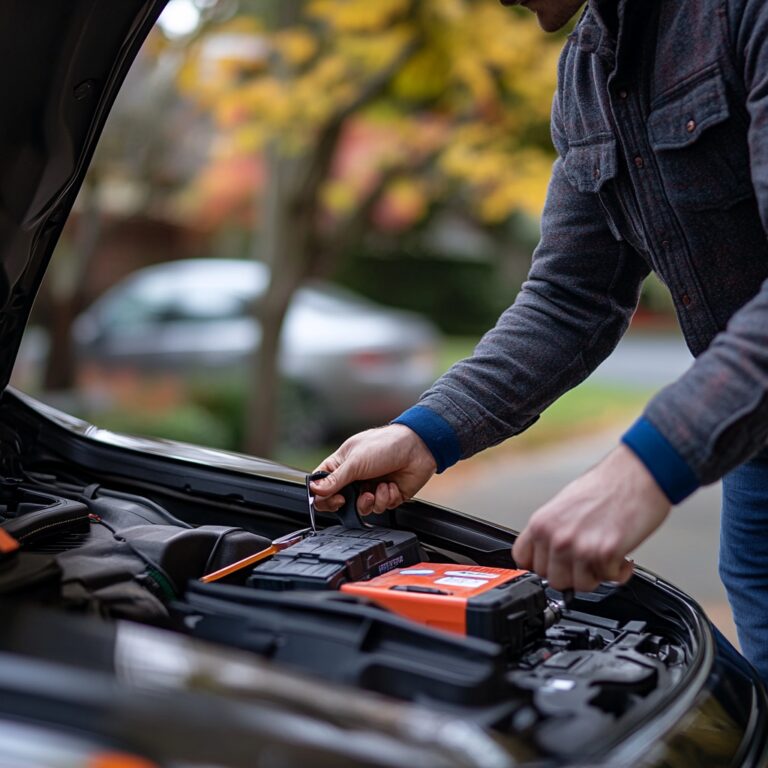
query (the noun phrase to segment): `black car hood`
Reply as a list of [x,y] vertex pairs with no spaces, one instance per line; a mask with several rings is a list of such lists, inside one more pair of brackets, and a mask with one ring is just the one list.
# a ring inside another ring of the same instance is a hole
[[0,6],[0,78],[2,97],[2,118],[0,122],[0,392],[7,386],[30,309],[50,258],[79,189],[108,114],[124,78],[141,45],[167,0],[5,0]]

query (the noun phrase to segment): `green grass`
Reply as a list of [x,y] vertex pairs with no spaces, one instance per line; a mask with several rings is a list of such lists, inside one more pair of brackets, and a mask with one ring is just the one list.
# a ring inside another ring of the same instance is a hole
[[545,411],[538,422],[527,431],[514,440],[521,448],[542,447],[554,444],[564,439],[586,435],[609,427],[614,424],[629,423],[641,413],[645,404],[653,393],[652,389],[628,388],[586,382],[564,395]]
[[438,355],[438,368],[440,373],[447,371],[454,363],[471,355],[480,337],[454,336],[456,337],[445,337],[442,342]]

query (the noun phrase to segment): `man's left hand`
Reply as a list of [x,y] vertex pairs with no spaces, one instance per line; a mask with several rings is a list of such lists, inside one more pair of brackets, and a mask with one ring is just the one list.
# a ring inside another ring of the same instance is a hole
[[546,579],[553,588],[560,590],[572,588],[578,591],[591,591],[602,581],[624,582],[631,578],[633,566],[625,557],[631,552],[663,523],[671,508],[671,504],[644,465],[629,448],[620,444],[602,462],[565,488],[549,502],[535,512],[513,547],[513,555],[518,567],[529,569]]

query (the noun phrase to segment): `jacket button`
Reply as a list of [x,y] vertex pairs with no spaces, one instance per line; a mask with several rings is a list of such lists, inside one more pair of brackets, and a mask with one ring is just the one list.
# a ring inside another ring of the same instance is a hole
[[681,299],[682,303],[685,307],[689,307],[692,303],[692,300],[690,296],[686,293],[682,295]]
[[621,100],[625,100],[628,98],[628,94],[627,90],[623,89],[622,89],[618,91],[618,95]]
[[696,121],[692,119],[688,121],[686,125],[686,129],[688,133],[693,133],[695,130],[697,126]]
[[638,169],[642,169],[645,165],[644,161],[642,157],[638,155],[634,157],[634,164]]
[[671,244],[670,241],[665,239],[666,240],[662,240],[661,244],[664,249],[667,250],[669,249]]
[[596,167],[593,172],[593,176],[595,180],[596,180],[600,179],[601,175],[601,171],[600,167]]

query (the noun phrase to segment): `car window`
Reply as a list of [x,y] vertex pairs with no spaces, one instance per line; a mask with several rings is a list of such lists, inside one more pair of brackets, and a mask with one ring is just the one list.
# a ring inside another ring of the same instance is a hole
[[133,326],[144,325],[153,322],[156,318],[160,309],[159,305],[143,300],[141,296],[130,293],[126,293],[121,296],[116,296],[112,302],[103,302],[100,317],[103,331],[107,333],[119,332],[123,329],[127,329]]
[[228,290],[212,288],[201,283],[180,286],[174,282],[172,275],[168,275],[165,282],[155,281],[147,285],[141,284],[121,295],[111,295],[100,304],[99,320],[105,332],[114,333],[137,326],[175,322],[198,322],[242,318],[249,314],[253,301],[247,290]]
[[367,309],[375,307],[374,303],[369,301],[358,295],[327,283],[314,282],[299,291],[298,295],[302,308],[310,309],[319,313],[355,313]]

